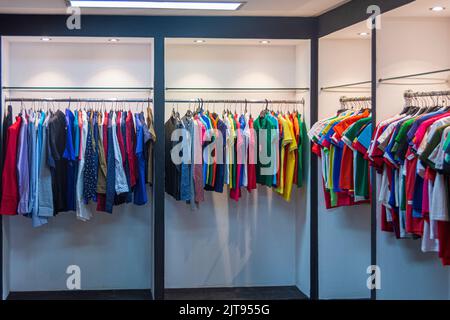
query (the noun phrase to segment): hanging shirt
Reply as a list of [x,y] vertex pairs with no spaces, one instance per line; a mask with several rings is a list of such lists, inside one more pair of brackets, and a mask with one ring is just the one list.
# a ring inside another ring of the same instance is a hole
[[148,155],[147,174],[147,181],[151,186],[153,182],[153,160],[154,154],[153,155],[154,146],[155,142],[156,144],[156,133],[154,128],[153,111],[152,109],[149,105],[147,108],[147,124],[148,130],[150,134],[150,139],[147,145],[148,150],[147,151]]
[[97,148],[95,139],[94,134],[94,126],[96,123],[96,119],[93,112],[88,112],[88,126],[86,142],[85,155],[84,153],[85,159],[83,177],[83,199],[85,204],[88,204],[90,200],[96,201],[97,189],[98,167],[98,159]]
[[19,203],[18,180],[16,167],[17,161],[17,155],[19,135],[22,124],[22,117],[18,116],[14,124],[7,128],[6,141],[5,145],[4,145],[6,152],[2,175],[2,196],[0,206],[0,214],[5,215],[16,215]]
[[193,142],[194,164],[194,171],[193,176],[194,184],[195,202],[199,203],[204,201],[204,196],[203,173],[203,149],[204,137],[206,133],[206,129],[202,123],[196,115],[194,118],[194,137]]
[[66,121],[64,113],[59,110],[57,110],[49,120],[48,126],[49,130],[49,139],[50,155],[49,153],[52,176],[52,185],[54,205],[54,215],[67,210],[67,177],[68,173],[67,162],[63,157],[63,155],[66,143]]
[[126,142],[128,162],[130,174],[130,184],[132,188],[136,185],[137,177],[137,162],[135,150],[136,150],[136,135],[133,118],[133,114],[130,110],[127,114],[126,123],[126,138],[127,144]]
[[117,126],[117,114],[113,113],[111,122],[112,122],[111,128],[112,132],[112,142],[114,146],[115,172],[115,190],[116,194],[125,193],[129,191],[127,182],[126,177],[123,166],[122,153],[119,143],[118,139],[118,135],[121,135],[120,130]]
[[300,189],[304,184],[304,176],[305,178],[304,169],[305,166],[304,161],[307,150],[307,134],[306,125],[303,117],[299,114],[298,113],[299,129],[299,133],[298,156],[298,167],[297,172],[298,176],[297,181],[297,185]]
[[97,189],[96,187],[97,194],[106,194],[106,178],[107,174],[106,153],[104,147],[104,140],[108,137],[103,134],[104,126],[103,122],[104,118],[102,113],[99,113],[98,120],[99,127],[98,125],[99,134],[97,146],[98,150],[99,160],[98,166],[97,183]]
[[[104,139],[107,144],[107,167],[106,188],[105,211],[112,214],[114,204],[114,200],[116,192],[115,188],[116,186],[116,171],[115,148],[115,144],[113,140],[113,131],[112,127],[114,122],[113,119],[113,112],[111,111],[107,117],[107,139]],[[120,152],[119,150],[116,152]]]
[[74,114],[68,109],[66,109],[66,143],[64,152],[62,157],[66,160],[67,170],[66,203],[66,207],[64,211],[76,211],[76,201],[75,192],[76,178],[78,169],[78,165],[76,161],[74,147]]
[[[275,155],[275,151],[272,151],[272,139],[277,139],[275,134],[272,134],[276,128],[273,122],[269,121],[268,115],[265,117],[258,117],[254,122],[254,126],[256,137],[257,154],[256,173],[257,183],[271,187],[272,187],[273,183],[273,167],[271,166],[276,166],[276,162],[274,161]],[[266,134],[262,133],[264,129]]]
[[81,125],[80,138],[80,147],[78,169],[76,180],[76,211],[77,219],[83,221],[88,221],[92,216],[91,212],[87,208],[83,198],[84,175],[86,159],[87,139],[88,134],[89,130],[89,124],[88,115],[86,111],[79,111],[79,116],[81,116],[81,122],[79,118],[79,125]]
[[38,146],[37,153],[39,154],[38,171],[38,185],[37,189],[38,195],[38,217],[52,217],[54,213],[52,185],[52,176],[50,168],[49,157],[50,153],[49,144],[49,130],[48,125],[50,117],[50,114],[46,114],[42,112],[38,127]]
[[[136,148],[135,152],[137,160],[137,171],[138,175],[137,178],[137,182],[134,191],[134,204],[139,205],[143,205],[147,203],[146,181],[145,178],[145,171],[144,146],[145,146],[144,139],[144,131],[143,126],[146,125],[142,123],[138,115],[136,113],[135,117],[136,129]],[[166,176],[171,174],[169,172]]]
[[38,182],[39,162],[41,154],[42,138],[42,125],[41,118],[45,118],[45,114],[31,112],[29,119],[29,145],[30,173],[30,196],[29,209],[31,214],[32,222],[33,227],[39,227],[47,224],[47,219],[39,217],[39,186]]
[[22,120],[19,138],[18,145],[18,157],[17,161],[18,183],[19,193],[20,197],[19,204],[17,210],[18,214],[27,215],[29,211],[28,205],[30,193],[29,178],[29,169],[28,146],[28,121],[26,116],[22,114]]
[[256,135],[253,124],[254,124],[253,118],[250,115],[248,123],[250,131],[249,132],[249,136],[248,159],[247,173],[248,177],[248,184],[247,188],[249,192],[256,189],[256,164],[257,154]]
[[294,180],[294,173],[296,157],[296,153],[298,146],[294,134],[294,127],[292,122],[286,119],[287,127],[283,129],[284,135],[286,140],[289,141],[290,139],[290,143],[286,145],[285,154],[285,175],[284,173],[285,179],[284,184],[283,197],[286,201],[290,201],[291,198],[292,188]]

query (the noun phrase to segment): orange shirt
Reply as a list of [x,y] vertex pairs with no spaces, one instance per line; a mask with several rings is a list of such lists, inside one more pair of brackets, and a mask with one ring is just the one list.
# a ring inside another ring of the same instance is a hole
[[349,117],[343,120],[339,123],[334,126],[334,130],[337,138],[340,139],[347,128],[355,122],[370,115],[370,111],[368,110],[364,110],[363,113],[352,116]]

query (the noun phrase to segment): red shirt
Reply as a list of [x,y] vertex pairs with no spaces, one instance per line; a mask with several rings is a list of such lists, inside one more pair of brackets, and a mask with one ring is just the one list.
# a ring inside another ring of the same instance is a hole
[[127,149],[126,151],[129,165],[130,177],[130,183],[131,187],[136,186],[137,177],[137,169],[136,164],[137,160],[135,152],[136,144],[136,138],[132,113],[128,112],[126,120],[126,145]]
[[[250,152],[254,152],[251,149],[249,152],[249,159],[247,167],[248,183],[247,189],[249,191],[253,190],[257,188],[256,183],[256,164],[251,162],[255,162],[255,157],[252,157],[252,160],[250,161]],[[254,135],[253,118],[250,118],[248,124],[252,134]],[[253,143],[255,143],[255,138],[253,135]]]
[[8,128],[6,139],[6,153],[2,176],[2,197],[0,207],[0,214],[5,215],[16,215],[19,200],[19,196],[16,165],[17,163],[17,156],[18,138],[22,121],[22,117],[18,116],[15,123]]
[[116,123],[116,133],[118,140],[119,147],[122,158],[122,162],[124,165],[126,158],[125,159],[126,154],[125,153],[124,138],[122,134],[121,125],[122,112],[119,111],[117,114]]

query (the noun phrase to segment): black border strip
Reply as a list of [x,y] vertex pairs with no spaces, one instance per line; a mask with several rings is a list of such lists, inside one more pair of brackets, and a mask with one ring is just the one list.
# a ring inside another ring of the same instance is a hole
[[[313,300],[319,300],[319,260],[318,255],[319,247],[318,242],[319,238],[318,233],[318,158],[314,153],[309,152],[311,156],[310,161],[310,298]],[[319,71],[319,41],[318,37],[311,38],[311,72],[310,85],[311,89],[310,94],[310,123],[313,124],[318,121],[318,108],[319,86],[319,81],[318,77]]]
[[154,148],[154,182],[153,193],[154,197],[153,201],[154,209],[154,254],[153,258],[154,264],[154,296],[156,300],[164,300],[165,280],[165,134],[164,130],[165,118],[165,39],[162,35],[154,38],[154,125],[157,138]]
[[[376,171],[374,167],[371,167],[371,183],[372,187],[371,194],[371,265],[376,267],[377,263],[377,199],[377,190]],[[371,75],[372,87],[371,98],[372,126],[372,130],[374,131],[376,126],[377,120],[377,30],[375,27],[372,31],[371,46]],[[372,289],[370,293],[371,300],[376,300],[376,289]]]

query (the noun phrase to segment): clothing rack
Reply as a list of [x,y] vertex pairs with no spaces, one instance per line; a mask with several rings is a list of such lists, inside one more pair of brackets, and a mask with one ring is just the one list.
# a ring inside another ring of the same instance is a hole
[[[381,83],[390,84],[400,84],[398,83],[386,83],[386,82],[394,80],[405,79],[414,79],[415,77],[419,77],[429,75],[450,72],[450,68],[446,68],[448,69],[444,69],[426,72],[411,74],[405,75],[386,78],[381,78],[377,81],[381,84]],[[430,79],[424,78],[420,80],[440,80],[443,82],[435,83],[427,83],[430,84],[443,84],[448,83],[449,79]]]
[[70,102],[79,102],[102,103],[149,103],[153,102],[153,99],[106,99],[84,98],[61,98],[6,98],[4,102]]
[[204,88],[196,87],[181,87],[177,88],[173,87],[169,87],[165,89],[168,91],[222,91],[227,92],[248,91],[260,91],[267,92],[274,91],[272,92],[283,91],[302,91],[306,92],[310,90],[310,88],[306,87],[281,88],[255,88],[247,87],[237,88],[233,88],[215,87],[217,88],[209,87]]
[[448,91],[438,91],[422,92],[405,91],[404,96],[405,99],[409,99],[417,97],[433,97],[446,96],[450,96],[450,90],[446,90]]
[[[61,98],[63,99],[57,98],[6,98],[4,102],[80,102],[103,103],[152,103],[154,99],[106,99],[84,98]],[[166,100],[166,103],[205,103],[212,104],[235,103],[262,104],[296,104],[305,105],[305,100],[304,98],[300,100],[242,100],[206,100],[202,99],[182,100],[178,100],[174,99],[170,100]]]
[[[341,89],[343,88],[360,90],[365,89],[370,90],[370,88],[364,87],[359,87],[353,88],[353,87],[365,84],[371,84],[371,81],[360,81],[362,82],[357,82],[344,84],[340,85],[323,87],[322,86],[321,91],[336,92],[342,92],[334,89]],[[349,90],[347,90],[343,92],[351,91]]]
[[269,99],[261,100],[250,100],[246,99],[242,100],[212,100],[208,99],[206,100],[202,99],[184,100],[166,100],[166,103],[196,103],[219,104],[225,104],[227,103],[234,104],[232,103],[239,104],[247,103],[250,104],[298,104],[305,105],[305,100],[304,98],[300,100],[267,100]]
[[9,91],[19,91],[42,92],[76,92],[80,91],[95,92],[113,92],[115,91],[130,92],[153,91],[153,87],[100,87],[102,86],[93,87],[69,86],[3,86],[2,89]]
[[366,102],[371,101],[372,98],[370,97],[346,97],[344,96],[340,98],[340,103],[357,102]]

